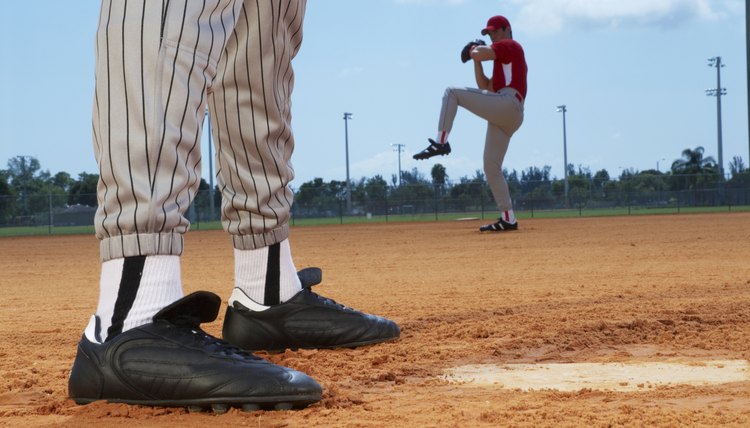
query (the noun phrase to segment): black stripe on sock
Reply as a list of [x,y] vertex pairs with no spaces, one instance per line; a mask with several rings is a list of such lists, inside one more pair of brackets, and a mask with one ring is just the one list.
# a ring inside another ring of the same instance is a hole
[[102,343],[101,334],[101,320],[99,316],[95,314],[95,339],[97,343]]
[[133,305],[135,299],[140,285],[146,258],[146,256],[135,256],[133,257],[126,257],[124,260],[121,281],[119,285],[118,294],[115,304],[112,319],[112,323],[107,332],[107,340],[121,333],[123,328],[124,322]]
[[268,256],[264,298],[264,304],[268,306],[280,304],[280,243],[269,246],[268,251]]

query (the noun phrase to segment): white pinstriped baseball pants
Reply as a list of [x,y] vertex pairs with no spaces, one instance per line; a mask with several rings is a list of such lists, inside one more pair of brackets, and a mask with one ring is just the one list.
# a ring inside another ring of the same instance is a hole
[[180,255],[183,250],[183,235],[190,226],[184,215],[197,191],[201,174],[200,138],[206,106],[210,112],[213,137],[216,143],[217,176],[222,198],[222,222],[238,250],[255,249],[281,242],[288,237],[288,221],[293,196],[288,186],[294,175],[290,159],[295,144],[290,125],[290,98],[294,81],[291,63],[301,44],[306,0],[103,0],[96,42],[96,81],[93,118],[93,144],[100,172],[97,213],[95,219],[96,235],[101,241],[101,260],[142,255]]

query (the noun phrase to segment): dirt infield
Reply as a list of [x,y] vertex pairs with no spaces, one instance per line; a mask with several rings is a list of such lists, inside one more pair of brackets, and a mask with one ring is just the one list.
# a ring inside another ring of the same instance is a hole
[[[356,225],[293,228],[291,240],[297,267],[318,266],[324,268],[324,282],[315,290],[348,305],[392,318],[403,327],[400,341],[354,350],[288,352],[266,357],[310,374],[324,386],[324,400],[302,411],[209,414],[191,414],[183,410],[96,403],[78,407],[66,397],[67,378],[79,336],[96,305],[98,282],[97,242],[92,236],[0,238],[0,281],[2,316],[0,323],[0,426],[153,426],[168,427],[239,426],[606,426],[656,426],[699,425],[750,426],[750,380],[711,385],[656,385],[646,382],[627,392],[585,388],[575,391],[515,388],[446,381],[446,370],[470,364],[683,362],[699,366],[710,360],[750,360],[750,213],[541,220],[523,220],[519,231],[505,234],[479,234],[477,221]],[[227,298],[233,276],[230,242],[222,231],[188,233],[183,265],[185,292],[207,289]],[[206,329],[220,335],[221,318]]]

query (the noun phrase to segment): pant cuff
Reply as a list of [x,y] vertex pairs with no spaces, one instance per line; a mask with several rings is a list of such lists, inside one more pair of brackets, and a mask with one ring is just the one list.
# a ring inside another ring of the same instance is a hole
[[265,247],[279,243],[289,238],[289,227],[288,223],[277,228],[265,233],[249,235],[232,235],[232,239],[233,247],[238,250],[251,250]]
[[164,255],[182,255],[184,246],[183,235],[179,233],[171,232],[173,233],[151,234],[137,234],[116,236],[102,239],[100,243],[100,256],[102,262],[114,259],[135,256]]

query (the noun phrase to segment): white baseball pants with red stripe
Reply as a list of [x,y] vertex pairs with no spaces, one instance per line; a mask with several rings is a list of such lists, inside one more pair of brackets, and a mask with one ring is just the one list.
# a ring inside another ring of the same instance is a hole
[[524,104],[517,96],[518,92],[511,88],[504,88],[496,93],[474,88],[460,88],[452,87],[445,90],[438,126],[438,132],[450,133],[459,106],[488,121],[483,158],[484,172],[499,211],[504,212],[513,209],[512,202],[507,183],[502,173],[502,164],[508,148],[511,136],[519,129],[523,121],[524,113]]

